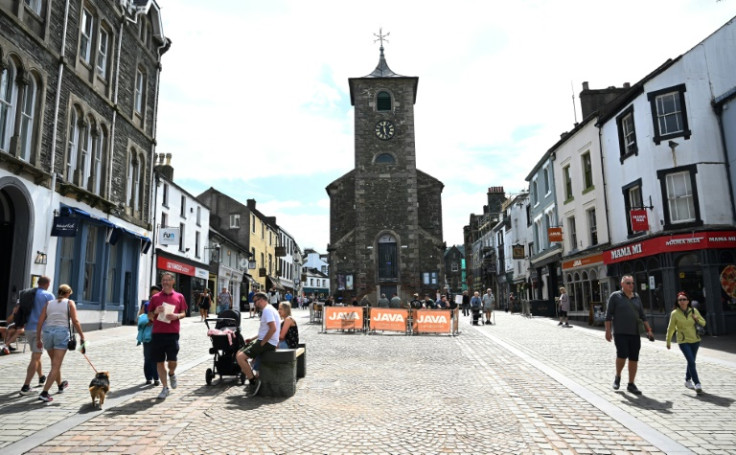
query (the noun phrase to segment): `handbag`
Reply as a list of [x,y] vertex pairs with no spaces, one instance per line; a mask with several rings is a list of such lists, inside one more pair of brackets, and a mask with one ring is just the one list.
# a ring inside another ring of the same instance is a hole
[[70,314],[70,305],[68,301],[68,322],[70,333],[70,338],[67,345],[67,349],[70,351],[74,351],[76,348],[77,344],[76,335],[75,335],[73,327],[71,323]]

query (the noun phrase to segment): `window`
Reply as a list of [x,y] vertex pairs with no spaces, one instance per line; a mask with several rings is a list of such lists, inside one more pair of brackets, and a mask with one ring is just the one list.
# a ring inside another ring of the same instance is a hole
[[136,114],[142,116],[143,112],[144,97],[145,81],[145,76],[141,69],[137,69],[136,74],[134,94],[134,109]]
[[535,178],[532,182],[532,193],[533,197],[532,198],[533,202],[535,205],[539,203],[539,195],[538,184],[536,179]]
[[31,76],[28,83],[24,88],[21,106],[20,144],[20,153],[19,158],[30,163],[32,157],[34,124],[37,88],[35,77]]
[[451,264],[451,271],[454,272],[458,272],[459,270],[458,263],[454,262],[452,263]]
[[179,251],[184,252],[185,252],[185,223],[180,223],[180,234]]
[[637,180],[623,187],[622,189],[625,207],[625,214],[629,236],[635,235],[632,229],[630,215],[631,209],[639,209],[643,207],[642,192],[642,183],[641,179],[637,179]]
[[16,92],[17,88],[16,79],[16,70],[12,61],[7,67],[2,70],[2,74],[0,80],[0,150],[9,151],[10,143],[10,139],[13,134],[13,130],[17,98]]
[[90,180],[90,191],[98,195],[102,196],[103,185],[102,187],[104,169],[103,168],[103,164],[106,160],[105,158],[106,154],[108,137],[107,130],[103,127],[101,127],[93,147],[94,155],[92,166],[92,177]]
[[182,195],[180,198],[180,215],[182,218],[186,218],[186,196]]
[[92,127],[88,127],[84,129],[83,134],[80,138],[81,141],[80,146],[80,153],[81,181],[78,186],[85,188],[88,188],[91,174],[92,158],[91,154],[93,143],[93,138]]
[[577,242],[576,226],[575,222],[575,218],[576,217],[572,216],[568,218],[568,226],[570,245],[570,250],[576,250],[578,245]]
[[232,229],[239,229],[240,227],[240,214],[230,214],[229,218],[230,222],[229,225],[231,230]]
[[79,55],[82,61],[88,65],[90,65],[92,60],[92,41],[94,21],[93,15],[85,8],[83,8],[80,30],[80,40]]
[[618,133],[620,153],[620,160],[623,161],[627,156],[638,154],[638,149],[636,141],[636,136],[633,111],[633,106],[631,106],[616,118]]
[[201,226],[201,207],[199,206],[197,206],[196,211],[196,224],[199,226]]
[[593,188],[593,183],[592,166],[590,153],[586,151],[581,158],[582,162],[583,174],[584,190],[588,190]]
[[106,79],[107,74],[108,58],[109,53],[110,33],[104,28],[100,28],[99,34],[97,62],[96,67],[98,76],[103,79]]
[[545,194],[549,194],[551,187],[550,188],[549,168],[545,166],[544,171],[544,176],[543,174],[544,180],[544,188]]
[[594,246],[598,244],[597,230],[597,226],[596,213],[595,208],[587,210],[587,215],[590,234],[590,246]]
[[661,170],[657,173],[660,180],[663,200],[666,201],[664,208],[665,224],[664,229],[701,225],[702,221],[700,220],[699,207],[697,200],[695,176],[697,169],[695,165],[666,170]]
[[41,14],[43,4],[43,0],[24,0],[25,5],[32,11],[36,14],[40,16]]
[[378,276],[379,280],[384,279],[394,279],[398,278],[397,249],[397,244],[395,238],[390,235],[383,235],[378,240]]
[[255,215],[251,215],[252,225],[252,233],[256,233],[256,220]]
[[568,165],[563,168],[563,179],[565,195],[565,202],[573,200],[572,181],[571,183],[570,166]]
[[75,265],[75,252],[74,250],[76,237],[59,237],[59,268],[58,275],[59,283],[73,283],[73,273]]
[[130,155],[128,169],[128,195],[129,206],[136,211],[140,208],[139,204],[141,191],[140,181],[141,177],[140,163],[134,151],[132,151]]
[[168,207],[169,205],[169,185],[166,183],[163,184],[162,199],[163,199],[162,204],[163,206]]
[[79,149],[80,131],[80,127],[76,109],[73,108],[70,113],[70,118],[66,165],[66,180],[70,182],[74,182],[74,176],[77,166],[77,162]]
[[395,161],[394,156],[389,153],[381,153],[376,157],[374,162],[377,164],[395,164]]
[[686,88],[684,84],[653,92],[648,94],[648,99],[651,107],[654,130],[655,134],[653,140],[657,145],[663,140],[681,136],[688,140],[691,134],[688,128],[688,124],[685,100],[684,95]]
[[382,91],[377,93],[377,111],[391,111],[392,107],[391,96],[387,91]]
[[89,226],[85,252],[84,279],[82,296],[85,301],[92,301],[94,294],[95,283],[96,279],[95,275],[95,271],[97,267],[97,240],[98,228],[95,226]]
[[167,227],[168,225],[168,217],[167,213],[162,213],[161,218],[161,227]]
[[200,235],[201,235],[199,231],[196,231],[195,234],[195,257],[198,258],[200,257]]
[[106,302],[114,302],[114,295],[117,272],[118,256],[118,243],[114,244],[109,244],[109,255],[107,275],[106,286]]

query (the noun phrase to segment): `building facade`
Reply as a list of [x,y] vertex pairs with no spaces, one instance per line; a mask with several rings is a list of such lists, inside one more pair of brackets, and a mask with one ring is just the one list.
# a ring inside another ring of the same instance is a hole
[[381,45],[379,64],[373,72],[365,77],[349,79],[351,101],[355,114],[355,168],[329,185],[326,190],[330,198],[330,288],[332,293],[346,301],[365,295],[375,304],[380,294],[392,295],[395,291],[404,301],[414,293],[434,295],[437,289],[444,289],[444,246],[442,234],[442,182],[416,168],[413,107],[416,100],[418,78],[401,76],[388,68]]
[[159,75],[163,55],[171,44],[164,35],[159,8],[154,1],[86,1],[65,2],[39,1],[0,2],[0,206],[7,208],[0,215],[0,250],[10,252],[0,257],[0,290],[7,315],[21,290],[32,285],[41,274],[52,278],[52,289],[65,282],[73,288],[81,323],[86,329],[113,326],[128,321],[136,313],[140,300],[147,296],[149,283],[140,279],[149,262],[142,256],[150,250],[152,229],[151,182],[154,157]]

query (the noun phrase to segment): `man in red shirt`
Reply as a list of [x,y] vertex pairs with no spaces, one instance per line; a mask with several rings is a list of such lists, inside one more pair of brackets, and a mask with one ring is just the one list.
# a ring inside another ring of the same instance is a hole
[[[186,317],[187,304],[183,295],[173,290],[175,278],[171,272],[163,272],[161,279],[162,290],[151,297],[148,309],[149,320],[153,322],[152,336],[150,353],[152,359],[157,365],[157,369],[163,388],[157,398],[164,399],[169,395],[169,382],[172,389],[177,388],[177,379],[175,374],[179,344],[180,319]],[[168,362],[168,375],[166,369],[165,362]]]

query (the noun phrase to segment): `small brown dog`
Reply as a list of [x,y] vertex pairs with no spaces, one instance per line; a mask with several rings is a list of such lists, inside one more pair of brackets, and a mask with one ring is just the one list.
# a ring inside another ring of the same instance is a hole
[[96,400],[99,400],[98,408],[102,409],[106,395],[109,391],[109,372],[97,372],[94,379],[90,382],[89,389],[92,400],[93,407],[97,406],[96,405]]

